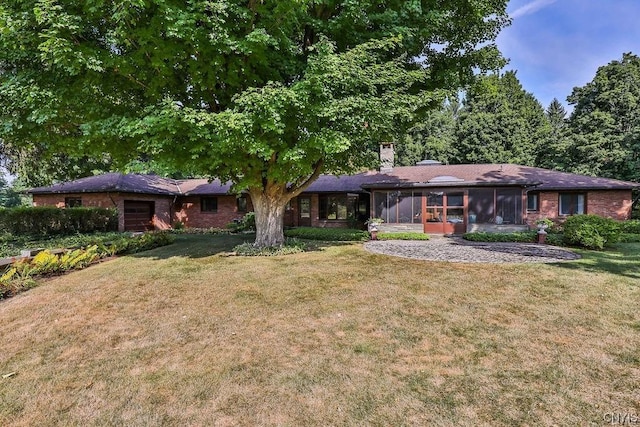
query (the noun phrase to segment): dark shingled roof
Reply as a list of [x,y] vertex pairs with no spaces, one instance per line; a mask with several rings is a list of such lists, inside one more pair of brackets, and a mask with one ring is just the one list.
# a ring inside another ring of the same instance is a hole
[[310,185],[305,191],[305,193],[329,193],[333,192],[342,193],[354,193],[363,191],[363,185],[375,182],[379,178],[379,174],[376,172],[367,172],[354,175],[343,175],[339,176],[333,175],[320,175],[317,180],[310,184]]
[[[396,167],[386,172],[366,172],[354,175],[322,175],[307,188],[305,193],[356,193],[368,189],[429,187],[510,186],[528,187],[538,190],[628,190],[640,187],[638,183],[559,172],[546,169],[509,164],[469,164],[465,165],[423,165],[403,167]],[[153,175],[144,175],[109,173],[45,187],[32,188],[30,194],[71,193],[122,192],[163,195],[220,195],[229,194],[231,182],[223,183],[217,179],[210,182],[205,179],[174,180]]]
[[625,190],[640,187],[639,183],[579,175],[539,168],[509,164],[466,164],[464,165],[434,165],[395,167],[389,172],[378,174],[376,180],[372,183],[363,184],[364,188],[438,187],[447,186],[506,186],[510,185],[532,187],[538,190]]
[[183,195],[222,195],[229,194],[232,184],[231,182],[222,183],[219,179],[215,179],[210,182],[206,179],[191,179],[187,180],[181,180],[179,185]]
[[119,192],[162,195],[173,195],[180,194],[180,190],[178,186],[178,181],[153,175],[124,174],[116,173],[108,173],[106,174],[93,176],[45,187],[32,188],[28,193],[35,194],[68,193],[90,193],[113,192]]

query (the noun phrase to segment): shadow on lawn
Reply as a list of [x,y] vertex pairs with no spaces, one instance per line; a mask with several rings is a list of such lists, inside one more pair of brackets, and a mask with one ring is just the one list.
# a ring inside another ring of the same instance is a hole
[[613,274],[634,279],[640,279],[640,243],[628,243],[626,244],[620,244],[613,248],[605,251],[579,251],[583,259],[573,262],[551,264],[568,270],[578,270],[590,272],[601,272]]
[[[255,238],[255,234],[182,234],[176,236],[175,242],[167,246],[160,247],[152,250],[129,255],[133,257],[161,259],[166,259],[174,257],[199,258],[203,258],[220,254],[232,253],[234,247],[240,244],[253,242]],[[354,242],[334,242],[312,241],[304,240],[306,247],[305,251],[320,251],[328,247],[352,244]]]

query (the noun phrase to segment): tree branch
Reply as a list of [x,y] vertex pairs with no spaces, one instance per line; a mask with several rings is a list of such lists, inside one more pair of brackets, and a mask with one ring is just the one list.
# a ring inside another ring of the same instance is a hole
[[310,184],[316,180],[319,176],[321,172],[322,168],[324,164],[324,159],[319,159],[314,165],[314,170],[312,174],[301,184],[297,186],[293,186],[286,191],[287,195],[290,196],[290,199],[297,196],[303,192],[304,190],[308,188]]

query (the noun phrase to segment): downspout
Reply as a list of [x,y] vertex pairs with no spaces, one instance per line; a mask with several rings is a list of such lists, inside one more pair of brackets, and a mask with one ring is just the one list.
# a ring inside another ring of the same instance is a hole
[[[542,183],[534,183],[529,186],[527,185],[524,186],[525,191],[524,192],[523,205],[522,209],[523,223],[528,226],[528,194],[530,190],[528,189],[533,188],[534,190]],[[539,192],[538,195],[538,212],[541,212],[540,199]]]
[[117,211],[117,204],[112,197],[110,192],[107,192],[107,194],[109,198],[112,202],[114,206],[116,209]]
[[174,195],[174,197],[171,205],[170,208],[169,215],[170,213],[170,218],[169,218],[171,222],[170,225],[172,229],[173,227],[174,217],[175,211],[175,207],[178,195]]

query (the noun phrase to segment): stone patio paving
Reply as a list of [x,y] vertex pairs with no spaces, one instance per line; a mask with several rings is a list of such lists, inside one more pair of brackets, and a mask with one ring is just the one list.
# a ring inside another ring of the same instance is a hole
[[471,242],[458,237],[433,237],[427,241],[405,241],[401,240],[387,241],[369,241],[364,244],[365,249],[369,252],[413,259],[439,261],[481,263],[552,263],[580,259],[579,255],[567,249],[548,245],[521,243],[499,243]]

